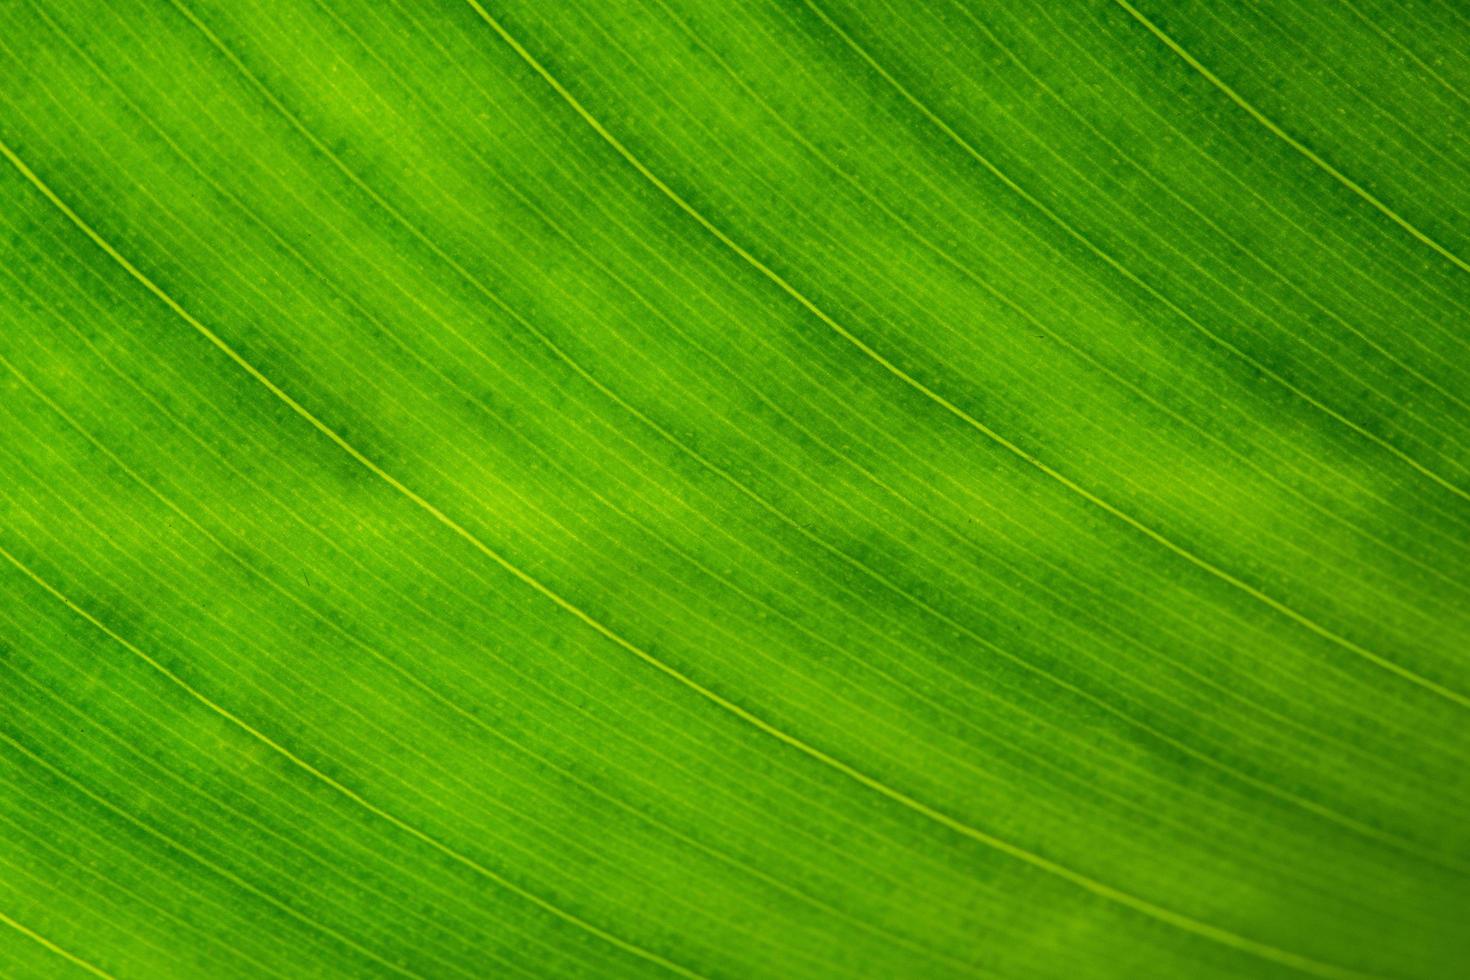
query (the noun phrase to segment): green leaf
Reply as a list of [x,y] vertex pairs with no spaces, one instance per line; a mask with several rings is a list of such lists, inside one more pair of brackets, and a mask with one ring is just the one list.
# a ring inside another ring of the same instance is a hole
[[542,977],[1445,978],[1470,969],[1470,14],[1430,0],[1100,0],[1077,4],[963,0],[627,0],[584,4],[505,0],[15,0],[0,6],[0,976],[15,977]]

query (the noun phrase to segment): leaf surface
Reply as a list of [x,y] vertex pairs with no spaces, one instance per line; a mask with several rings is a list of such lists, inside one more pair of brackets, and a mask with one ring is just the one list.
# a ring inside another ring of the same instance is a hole
[[0,870],[0,976],[45,977],[1446,977],[1470,968],[1470,153],[1470,19],[1454,5],[1404,0],[1044,4],[874,0],[534,2],[19,0],[0,9]]

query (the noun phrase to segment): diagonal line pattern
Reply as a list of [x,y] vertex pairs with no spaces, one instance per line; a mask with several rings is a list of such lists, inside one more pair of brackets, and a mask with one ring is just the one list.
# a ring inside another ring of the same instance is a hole
[[[1367,975],[1322,962],[1245,937],[1173,911],[1089,877],[962,822],[915,799],[773,725],[628,640],[501,555],[459,523],[383,469],[288,394],[186,310],[104,239],[46,184],[8,145],[0,142],[0,153],[81,231],[165,305],[307,423],[379,478],[497,565],[583,623],[640,660],[775,739],[934,822],[1105,899],[1202,938],[1329,980],[1358,980]],[[623,940],[529,892],[427,834],[389,814],[219,706],[62,595],[1,547],[0,554],[57,598],[227,719],[350,799],[451,858],[462,863],[558,916],[633,954],[693,979],[700,975],[653,952]],[[488,21],[498,27],[478,5],[470,1]]]
[[940,393],[920,381],[827,314],[799,289],[721,230],[653,172],[587,110],[523,45],[513,37],[475,0],[467,1],[514,51],[564,99],[613,149],[677,206],[836,333],[892,375],[1022,461],[1196,567],[1235,588],[1324,639],[1421,688],[1463,708],[1470,709],[1470,696],[1450,689],[1372,651],[1334,631],[1189,550],[1100,497],[990,427]]

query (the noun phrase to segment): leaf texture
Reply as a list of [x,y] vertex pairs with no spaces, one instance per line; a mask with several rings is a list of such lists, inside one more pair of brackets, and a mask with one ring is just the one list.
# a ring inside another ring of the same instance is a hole
[[581,5],[508,0],[17,0],[0,6],[0,951],[0,975],[19,977],[541,977],[1446,978],[1470,971],[1470,61],[1470,17],[1455,2],[1107,0],[1075,4],[961,0],[631,0]]

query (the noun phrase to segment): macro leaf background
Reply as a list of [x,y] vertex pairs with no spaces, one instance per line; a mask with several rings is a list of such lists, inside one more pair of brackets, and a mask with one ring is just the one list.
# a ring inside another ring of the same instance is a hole
[[1470,12],[1452,0],[1011,2],[855,0],[538,2],[533,0],[16,0],[0,5],[0,796],[0,974],[9,977],[546,977],[1445,978],[1470,973],[1470,151]]

